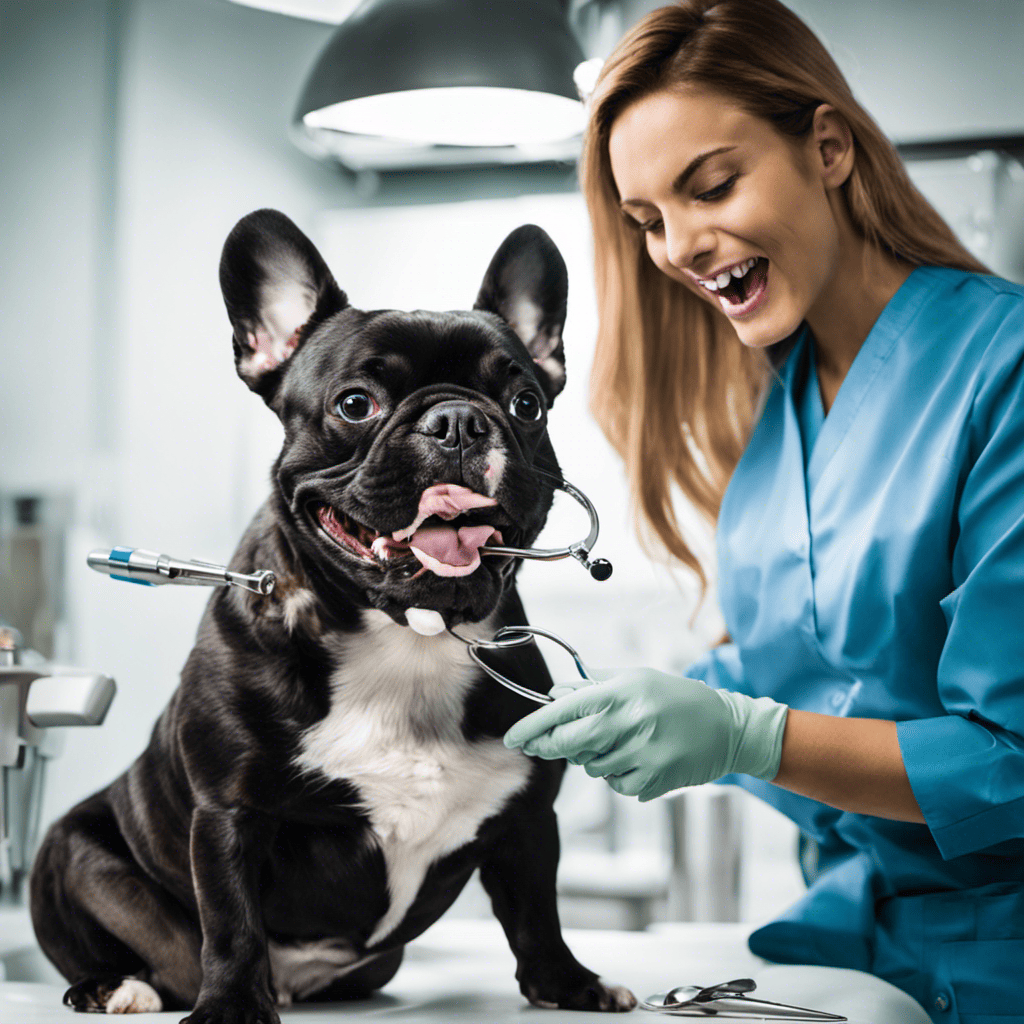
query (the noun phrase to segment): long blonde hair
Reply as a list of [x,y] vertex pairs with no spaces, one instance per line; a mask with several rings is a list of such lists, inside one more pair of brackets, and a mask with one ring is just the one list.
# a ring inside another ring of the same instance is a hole
[[581,165],[581,182],[593,229],[599,329],[590,385],[591,412],[626,464],[640,537],[648,552],[658,545],[695,572],[704,591],[707,575],[683,533],[672,502],[675,485],[711,525],[716,521],[725,488],[747,442],[772,369],[767,353],[743,345],[726,317],[654,267],[641,233],[623,217],[607,153],[612,123],[627,106],[655,92],[695,86],[716,92],[793,139],[806,138],[818,105],[831,104],[848,122],[855,144],[855,164],[843,190],[853,227],[870,243],[911,265],[934,264],[987,273],[911,182],[895,148],[853,96],[840,70],[812,31],[778,0],[680,0],[649,13],[626,35],[604,65],[593,94]]

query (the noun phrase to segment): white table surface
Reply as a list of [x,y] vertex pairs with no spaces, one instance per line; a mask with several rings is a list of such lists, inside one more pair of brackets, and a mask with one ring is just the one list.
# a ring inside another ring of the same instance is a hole
[[[299,1005],[280,1010],[283,1024],[329,1024],[357,1020],[383,1020],[421,1024],[502,1024],[534,1020],[541,1024],[579,1024],[604,1018],[580,1011],[548,1010],[531,1007],[518,991],[514,960],[496,920],[442,919],[407,948],[400,972],[381,992],[365,1002],[328,1005]],[[577,959],[608,982],[628,986],[639,998],[682,984],[710,984],[739,977],[759,977],[758,995],[848,1015],[852,1024],[878,1024],[869,997],[885,982],[854,972],[769,966],[749,952],[745,943],[752,926],[741,924],[679,924],[658,926],[646,933],[566,929],[564,937]],[[65,985],[9,981],[0,984],[0,1021],[4,1024],[70,1024],[72,1011],[60,1004]],[[25,912],[0,913],[0,957],[30,942]],[[891,1024],[929,1024],[928,1017],[908,1002],[905,1014],[896,1007],[885,1019]],[[140,1023],[178,1021],[185,1015],[178,1011],[131,1016]],[[817,1002],[801,1002],[793,988],[795,982]],[[825,972],[811,977],[810,988],[792,972]],[[642,1020],[668,1019],[637,1010]]]

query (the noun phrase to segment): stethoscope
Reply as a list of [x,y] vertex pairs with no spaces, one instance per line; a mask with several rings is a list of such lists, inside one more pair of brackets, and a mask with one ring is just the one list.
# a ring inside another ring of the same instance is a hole
[[611,563],[605,559],[589,560],[589,555],[598,538],[599,528],[599,519],[595,508],[583,492],[563,479],[554,484],[559,489],[570,495],[587,511],[590,521],[590,528],[586,537],[582,540],[563,548],[550,549],[520,548],[484,545],[479,549],[481,554],[498,555],[509,555],[514,557],[548,561],[574,557],[587,569],[595,580],[604,581],[609,578],[613,570]]
[[547,638],[562,647],[572,658],[581,677],[588,681],[594,681],[587,671],[575,649],[559,635],[539,627],[524,625],[501,627],[490,640],[465,637],[448,627],[447,633],[465,644],[470,658],[493,679],[511,691],[543,705],[552,702],[554,698],[519,685],[486,664],[479,655],[480,650],[504,650],[526,645],[534,641],[535,636]]
[[[220,565],[199,560],[184,560],[145,549],[119,546],[91,552],[86,563],[96,571],[121,581],[150,586],[166,585],[235,586],[263,596],[271,594],[277,581],[271,570],[259,570],[252,573],[239,573]],[[503,627],[490,639],[470,638],[447,629],[448,633],[465,644],[470,658],[493,679],[513,692],[539,703],[549,703],[553,698],[521,686],[484,663],[479,654],[481,650],[504,650],[526,645],[541,636],[561,646],[572,658],[583,679],[591,679],[574,648],[558,635],[538,627],[522,625]],[[551,561],[572,557],[585,566],[595,580],[604,581],[610,577],[613,567],[607,559],[590,560],[589,555],[599,535],[599,519],[595,508],[583,492],[561,478],[554,486],[571,496],[587,511],[590,522],[586,538],[562,548],[546,549],[486,545],[479,548],[481,555],[501,555],[532,560]]]

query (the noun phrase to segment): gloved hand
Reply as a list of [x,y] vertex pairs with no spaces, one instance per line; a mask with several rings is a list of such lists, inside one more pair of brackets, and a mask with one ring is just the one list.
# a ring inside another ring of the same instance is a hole
[[648,668],[631,668],[597,683],[557,684],[550,693],[556,700],[517,722],[503,737],[506,747],[521,747],[526,754],[547,759],[565,758],[584,767],[591,777],[604,777],[615,791],[647,801],[677,788],[711,782],[731,773],[743,773],[771,782],[778,773],[788,707],[769,698],[754,698],[735,692],[713,689],[701,681],[673,676]]

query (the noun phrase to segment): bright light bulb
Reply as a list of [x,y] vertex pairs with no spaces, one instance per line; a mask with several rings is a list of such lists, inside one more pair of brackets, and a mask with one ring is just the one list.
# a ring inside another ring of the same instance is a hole
[[604,60],[600,58],[593,58],[583,62],[576,67],[573,73],[574,82],[581,96],[587,101],[595,89],[598,77],[604,65]]
[[307,126],[418,143],[460,146],[492,146],[537,145],[565,140],[581,133],[586,125],[583,103],[562,96],[527,90],[487,87],[447,87],[387,93],[340,102],[306,114],[303,119]]

